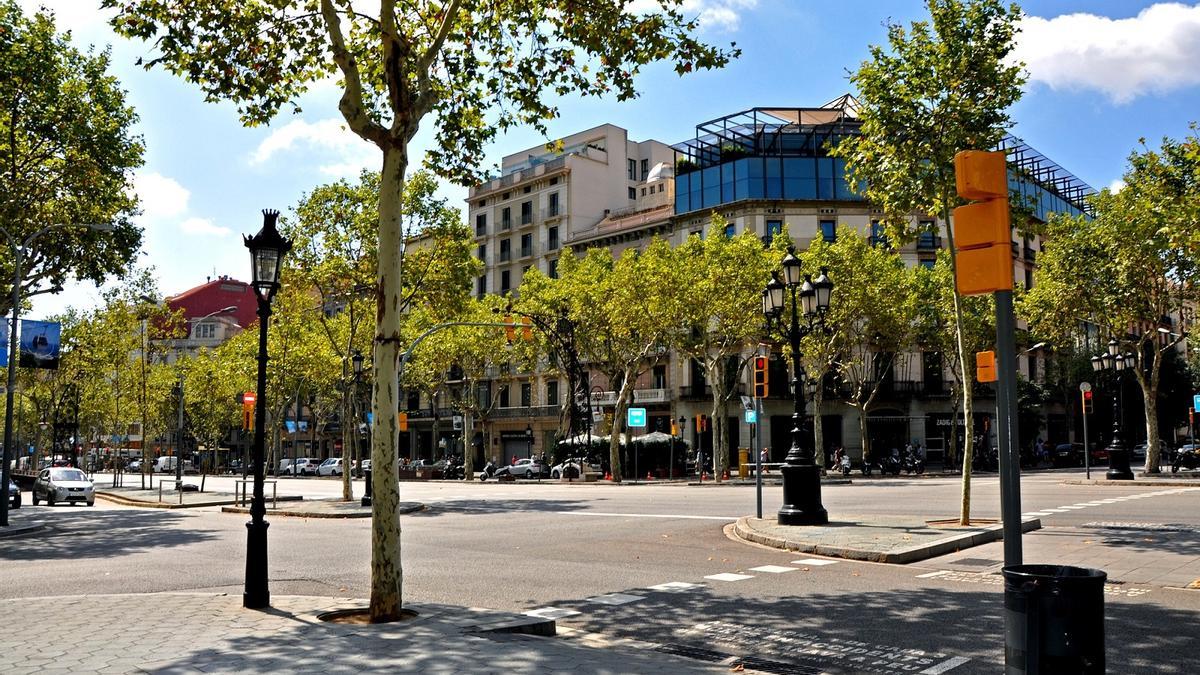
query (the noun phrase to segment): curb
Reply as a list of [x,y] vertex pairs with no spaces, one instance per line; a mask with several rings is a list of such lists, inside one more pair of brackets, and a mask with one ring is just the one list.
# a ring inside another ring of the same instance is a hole
[[45,523],[34,523],[34,524],[11,526],[0,529],[0,539],[13,538],[20,538],[32,533],[40,531],[46,527]]
[[[784,550],[879,563],[906,564],[938,556],[1002,539],[1003,535],[1003,524],[987,526],[976,531],[948,537],[928,543],[887,552],[859,549],[808,542],[778,537],[757,532],[748,523],[750,516],[738,518],[734,526],[734,532],[738,539]],[[1022,519],[1022,533],[1041,528],[1040,518]]]
[[1160,477],[1152,479],[1118,480],[1096,479],[1077,479],[1061,481],[1063,485],[1097,485],[1121,487],[1200,487],[1200,475],[1195,478],[1179,478],[1175,479]]
[[[96,498],[122,505],[146,508],[169,509],[175,509],[198,508],[236,504],[236,500],[216,500],[196,503],[158,502],[153,502],[129,498],[115,493],[106,492],[97,490],[94,494]],[[275,500],[280,502],[291,501],[303,501],[303,496],[280,496]]]
[[[275,516],[305,518],[346,519],[369,518],[373,515],[371,511],[340,513],[312,512],[277,510],[268,510],[266,515]],[[399,506],[398,514],[407,514],[428,509],[427,505],[420,503],[410,503]],[[221,511],[224,513],[249,514],[249,508],[236,506],[222,506]]]

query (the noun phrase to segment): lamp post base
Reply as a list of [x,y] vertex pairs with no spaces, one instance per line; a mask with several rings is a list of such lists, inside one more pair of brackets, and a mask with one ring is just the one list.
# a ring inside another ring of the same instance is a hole
[[821,525],[828,523],[828,513],[821,503],[820,494],[820,469],[814,464],[803,465],[786,465],[782,467],[784,502],[777,515],[777,524],[790,526]]
[[1108,447],[1109,464],[1109,468],[1106,474],[1106,480],[1134,480],[1134,476],[1130,466],[1129,451],[1123,447]]
[[262,609],[270,606],[270,596],[268,584],[267,565],[267,529],[269,525],[266,521],[256,522],[252,520],[247,523],[247,551],[245,585],[243,596],[243,607],[250,609]]

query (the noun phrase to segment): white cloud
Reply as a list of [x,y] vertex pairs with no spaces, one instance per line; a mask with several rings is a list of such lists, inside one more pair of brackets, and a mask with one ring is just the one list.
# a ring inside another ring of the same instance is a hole
[[349,130],[342,119],[332,118],[310,123],[302,119],[294,120],[275,130],[263,140],[251,154],[249,162],[253,165],[263,165],[277,155],[297,151],[302,147],[310,149],[330,159],[317,167],[319,172],[332,176],[348,176],[357,174],[362,168],[378,163],[378,150]]
[[[758,0],[683,0],[680,10],[685,18],[698,18],[701,28],[720,31],[736,31],[740,26],[741,15],[744,11],[753,9],[758,5]],[[660,8],[659,0],[635,0],[627,7],[627,11],[634,13],[646,13]]]
[[229,236],[232,232],[229,228],[216,225],[209,219],[197,217],[191,217],[180,223],[180,228],[185,234],[212,236]]
[[1108,188],[1111,192],[1115,193],[1119,192],[1124,188],[1126,184],[1123,179],[1118,178],[1113,180],[1108,186]]
[[1100,91],[1117,103],[1124,103],[1147,93],[1165,93],[1200,84],[1200,6],[1177,3],[1159,3],[1143,9],[1135,17],[1118,19],[1084,13],[1062,15],[1050,19],[1030,16],[1023,19],[1014,58],[1026,62],[1031,81],[1044,83],[1053,89]]
[[139,198],[143,212],[141,219],[145,221],[152,221],[179,216],[186,212],[190,195],[189,191],[173,179],[154,172],[137,172],[134,177],[134,189]]

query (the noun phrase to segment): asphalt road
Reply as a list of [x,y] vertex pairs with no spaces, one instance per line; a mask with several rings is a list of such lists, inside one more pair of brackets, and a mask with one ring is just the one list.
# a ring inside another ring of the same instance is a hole
[[[740,543],[727,536],[727,524],[754,511],[754,488],[723,486],[403,482],[402,499],[427,502],[429,509],[402,517],[406,599],[542,613],[558,617],[560,625],[608,637],[654,641],[697,657],[708,651],[756,655],[762,670],[801,672],[997,672],[1003,657],[1002,587],[996,584],[1000,556],[998,543],[907,566],[836,561],[793,564],[811,557]],[[1106,596],[1109,672],[1189,672],[1200,638],[1192,627],[1200,617],[1200,591],[1173,587],[1154,573],[1169,565],[1174,578],[1200,578],[1200,491],[1153,487],[1062,484],[1071,472],[1028,474],[1022,484],[1022,511],[1039,513],[1045,528],[1024,538],[1028,562],[1096,563],[1130,579]],[[164,511],[118,507],[99,501],[96,507],[22,507],[20,517],[45,519],[51,529],[34,538],[0,542],[4,597],[187,590],[241,591],[246,518],[209,509]],[[269,518],[272,592],[363,597],[369,593],[369,522]],[[831,516],[906,513],[931,519],[956,515],[960,484],[953,478],[899,478],[823,486],[823,498]],[[975,480],[972,509],[978,517],[999,517],[998,488],[994,475]],[[283,478],[279,492],[313,497],[341,495],[339,481]],[[1108,522],[1172,528],[1163,537],[1108,537],[1093,528]],[[781,501],[780,487],[764,489],[764,511],[774,513]],[[720,573],[748,577],[729,581],[705,578]],[[225,479],[209,479],[209,488],[221,488]]]

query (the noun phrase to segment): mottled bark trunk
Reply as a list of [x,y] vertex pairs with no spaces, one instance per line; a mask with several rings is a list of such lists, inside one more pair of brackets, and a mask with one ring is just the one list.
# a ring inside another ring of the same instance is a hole
[[404,185],[407,157],[404,147],[389,147],[384,152],[379,198],[378,259],[376,294],[376,329],[374,342],[372,396],[372,536],[370,618],[372,622],[392,621],[400,618],[402,601],[401,531],[398,511],[399,491],[397,476],[397,450],[398,370],[401,334],[401,289],[404,235],[401,225],[402,210],[401,199]]
[[[961,299],[956,287],[952,291],[956,350],[963,382],[964,444],[960,512],[960,525],[970,525],[971,485],[971,466],[974,450],[973,417],[973,381],[971,376],[973,363],[969,363],[963,332],[963,313]],[[943,190],[943,219],[946,235],[952,278],[957,279],[957,257],[951,220],[949,204],[950,195],[949,190]]]
[[622,386],[615,402],[609,450],[612,481],[618,483],[622,481],[622,467],[620,451],[620,437],[625,427],[625,416],[633,391],[636,373],[626,371],[622,380]]
[[821,421],[821,409],[823,401],[823,394],[822,387],[818,386],[812,401],[813,411],[813,435],[814,449],[818,466],[825,467],[825,454],[823,432]]
[[714,481],[720,482],[723,478],[725,470],[730,466],[730,451],[728,444],[727,422],[725,411],[725,400],[727,393],[725,387],[724,358],[715,358],[709,364],[707,370],[712,393],[712,406],[710,410],[710,421],[712,432],[713,468]]
[[348,386],[343,394],[341,411],[343,473],[342,479],[343,487],[342,501],[353,501],[353,490],[351,480],[351,475],[353,471],[352,454],[356,446],[357,434],[357,427],[354,417],[351,392]]
[[[1159,473],[1161,459],[1157,404],[1157,393],[1159,385],[1162,360],[1160,351],[1156,350],[1152,352],[1152,361],[1150,365],[1150,373],[1146,373],[1140,369],[1140,360],[1134,368],[1135,376],[1143,395],[1143,402],[1147,441],[1147,448],[1144,469],[1146,473]],[[1127,438],[1127,445],[1132,449],[1132,445]],[[1138,351],[1142,351],[1140,344]]]

